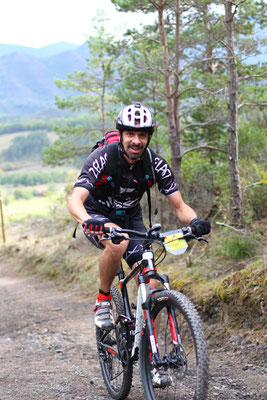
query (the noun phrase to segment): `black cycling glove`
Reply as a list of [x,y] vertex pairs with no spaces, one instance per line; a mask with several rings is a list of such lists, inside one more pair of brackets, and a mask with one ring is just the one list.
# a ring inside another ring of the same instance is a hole
[[100,220],[94,219],[93,218],[85,221],[83,221],[82,226],[84,231],[88,230],[93,231],[97,234],[98,233],[103,233],[104,225],[105,224],[99,221]]
[[190,226],[192,229],[192,233],[198,237],[201,237],[202,235],[206,235],[210,232],[211,228],[210,222],[206,220],[201,220],[199,217],[195,218],[190,222]]

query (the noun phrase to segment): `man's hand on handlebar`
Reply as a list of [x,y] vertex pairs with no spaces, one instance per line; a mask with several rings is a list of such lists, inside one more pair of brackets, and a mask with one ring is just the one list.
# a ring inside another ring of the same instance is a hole
[[84,232],[88,233],[86,234],[97,235],[103,235],[104,231],[104,224],[98,220],[93,218],[91,219],[90,219],[83,221],[82,225]]
[[[129,240],[128,234],[132,234],[135,236],[141,237],[151,242],[158,241],[164,242],[165,238],[165,235],[159,232],[161,227],[159,224],[155,224],[148,232],[141,232],[133,230],[127,229],[122,229],[118,227],[114,227],[104,226],[104,223],[96,219],[91,219],[85,220],[82,224],[84,232],[91,235],[96,235],[100,237],[101,240],[104,234],[109,234],[110,239],[114,244],[118,244],[125,240]],[[194,218],[191,222],[189,227],[183,227],[182,230],[184,239],[187,240],[193,239],[208,241],[201,236],[206,235],[210,232],[211,227],[209,221],[200,220],[199,218]],[[127,234],[126,236],[123,234]]]
[[191,221],[190,226],[192,230],[192,233],[198,237],[201,237],[202,235],[206,235],[210,233],[211,227],[210,222],[206,220],[201,220],[199,217],[195,218]]
[[102,239],[104,235],[109,233],[111,239],[114,244],[118,244],[122,242],[123,240],[128,239],[123,235],[117,231],[121,228],[108,227],[103,225],[105,224],[99,221],[100,220],[94,219],[92,218],[85,221],[82,224],[83,229],[86,234],[95,235],[99,237],[99,239]]

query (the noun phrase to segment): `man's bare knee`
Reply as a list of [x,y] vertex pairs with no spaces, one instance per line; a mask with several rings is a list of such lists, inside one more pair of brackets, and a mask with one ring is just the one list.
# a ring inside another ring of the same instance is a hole
[[110,240],[106,240],[108,241],[103,242],[105,249],[104,251],[109,254],[111,258],[116,259],[122,258],[123,255],[127,249],[128,243],[127,241],[124,241],[119,244],[113,244]]

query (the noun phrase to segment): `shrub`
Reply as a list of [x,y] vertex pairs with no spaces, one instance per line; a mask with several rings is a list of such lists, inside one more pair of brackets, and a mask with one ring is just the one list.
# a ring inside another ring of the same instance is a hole
[[215,255],[224,257],[228,259],[241,260],[239,259],[245,258],[252,257],[256,255],[259,245],[258,241],[256,239],[253,235],[247,235],[235,233],[228,234],[228,232],[226,236],[219,235],[214,239],[211,252]]
[[29,199],[33,197],[33,192],[28,190],[15,189],[14,192],[14,196],[15,200],[22,199]]
[[20,185],[29,186],[34,186],[39,184],[43,184],[51,182],[60,182],[64,181],[66,176],[66,172],[62,171],[57,171],[32,171],[20,173],[12,173],[0,175],[0,184],[5,185],[11,185],[16,186]]
[[50,141],[48,137],[46,132],[39,132],[30,134],[27,136],[18,136],[12,139],[11,145],[5,150],[1,153],[6,161],[16,161],[22,159],[27,159],[31,158],[36,159],[40,159],[42,150],[50,144]]

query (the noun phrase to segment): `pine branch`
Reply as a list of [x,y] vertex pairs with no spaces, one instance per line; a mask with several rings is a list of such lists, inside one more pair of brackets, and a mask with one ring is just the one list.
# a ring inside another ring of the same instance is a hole
[[228,152],[226,150],[218,148],[214,146],[208,145],[204,144],[206,145],[200,145],[187,150],[182,153],[179,158],[180,160],[187,154],[193,151],[200,149],[207,149],[222,152],[228,154]]
[[191,91],[202,91],[207,92],[214,95],[219,93],[225,90],[226,89],[222,88],[216,91],[210,90],[206,88],[195,87],[191,87],[186,89],[185,89],[181,91],[180,92],[178,96],[180,97],[185,93]]
[[263,78],[267,77],[267,76],[266,72],[265,74],[255,74],[247,75],[243,77],[239,77],[238,79],[238,83],[239,82],[250,79],[255,78]]
[[194,126],[201,126],[201,127],[205,126],[209,126],[213,124],[214,123],[218,122],[218,119],[213,119],[215,120],[210,120],[204,123],[194,123],[186,125],[180,130],[180,133],[187,129],[188,129]]
[[247,103],[242,103],[238,105],[238,109],[239,109],[244,106],[267,106],[267,103],[253,102],[245,102]]
[[202,63],[207,63],[208,61],[212,61],[219,60],[217,61],[227,60],[230,58],[228,57],[205,57],[207,58],[202,58],[193,62],[186,64],[185,65],[180,71],[180,75],[181,74],[185,71],[188,71],[189,68]]

